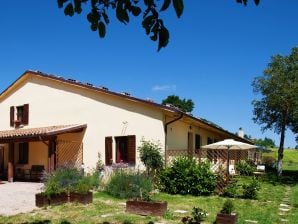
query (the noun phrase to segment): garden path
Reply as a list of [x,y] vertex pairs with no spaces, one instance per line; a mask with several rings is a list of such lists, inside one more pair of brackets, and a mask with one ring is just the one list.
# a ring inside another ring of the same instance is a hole
[[3,215],[8,216],[23,213],[29,212],[37,208],[35,205],[35,194],[41,192],[43,185],[42,183],[17,182],[10,183],[6,182],[2,182],[2,184],[0,184],[0,215]]
[[290,205],[289,204],[289,195],[291,191],[291,190],[290,186],[286,186],[285,191],[284,197],[281,204],[280,204],[279,208],[279,212],[280,222],[282,223],[286,223],[289,221],[286,218],[288,214],[288,213],[291,209]]

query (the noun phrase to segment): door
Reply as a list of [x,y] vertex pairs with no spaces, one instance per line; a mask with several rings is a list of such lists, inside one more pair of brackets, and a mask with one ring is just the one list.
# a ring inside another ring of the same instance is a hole
[[189,155],[193,155],[193,133],[192,132],[188,132],[188,153]]

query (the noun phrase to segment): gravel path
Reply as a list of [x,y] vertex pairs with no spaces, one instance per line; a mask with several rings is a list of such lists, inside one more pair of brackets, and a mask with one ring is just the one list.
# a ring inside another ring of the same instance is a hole
[[23,213],[29,212],[36,208],[35,205],[35,194],[41,191],[41,189],[43,185],[42,183],[36,183],[16,182],[10,183],[6,182],[5,184],[0,184],[0,215],[3,215],[8,216]]

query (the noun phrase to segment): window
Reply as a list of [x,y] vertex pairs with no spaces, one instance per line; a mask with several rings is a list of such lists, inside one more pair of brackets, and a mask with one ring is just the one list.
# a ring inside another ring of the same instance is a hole
[[207,144],[212,144],[213,142],[212,138],[208,137],[207,140]]
[[21,164],[28,164],[29,150],[29,146],[28,142],[24,142],[26,143],[19,143],[19,159],[18,163]]
[[195,136],[195,153],[199,153],[199,149],[201,148],[201,136],[197,134]]
[[28,125],[29,117],[29,104],[23,104],[25,105],[17,106],[11,106],[10,109],[10,126],[12,127],[16,126],[16,127],[22,124],[23,125]]
[[18,106],[17,108],[16,106],[17,111],[17,115],[16,113],[17,116],[16,115],[17,119],[18,121],[22,122],[23,120],[24,110],[24,106]]
[[132,136],[127,136],[115,137],[116,145],[116,163],[124,162],[125,163],[130,163],[135,164],[136,150],[136,139],[135,135],[130,135]]

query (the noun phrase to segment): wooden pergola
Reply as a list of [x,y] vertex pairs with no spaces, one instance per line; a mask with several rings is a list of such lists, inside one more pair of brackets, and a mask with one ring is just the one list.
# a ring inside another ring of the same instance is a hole
[[28,142],[41,142],[45,144],[48,150],[48,165],[47,169],[49,173],[53,172],[57,166],[58,142],[57,140],[59,135],[68,133],[72,133],[81,132],[86,129],[87,125],[86,124],[82,125],[61,125],[44,127],[34,128],[20,128],[12,130],[0,131],[0,145],[8,145],[7,173],[8,181],[11,182],[14,180],[15,162],[15,154],[14,156],[15,148],[15,143]]

